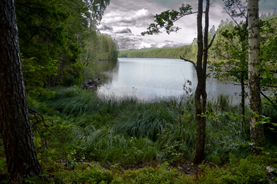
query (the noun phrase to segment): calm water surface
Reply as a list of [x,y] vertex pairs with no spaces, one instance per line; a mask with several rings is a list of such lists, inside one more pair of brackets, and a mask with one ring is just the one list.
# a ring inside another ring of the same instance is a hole
[[[99,63],[96,67],[97,75],[104,82],[97,90],[98,95],[101,96],[116,98],[120,98],[128,96],[131,97],[135,97],[140,100],[150,101],[159,98],[179,97],[185,94],[183,87],[187,80],[192,81],[191,89],[195,90],[197,83],[197,78],[195,70],[191,64],[178,59],[173,59],[133,58],[119,58],[117,62]],[[229,83],[225,83],[214,79],[209,78],[207,81],[207,88],[208,98],[210,99],[222,93],[233,97],[236,102],[239,98],[240,86]]]

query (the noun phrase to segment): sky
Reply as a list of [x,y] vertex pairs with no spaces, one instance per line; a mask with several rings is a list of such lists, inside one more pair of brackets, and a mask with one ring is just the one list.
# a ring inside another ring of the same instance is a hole
[[[154,23],[154,17],[155,15],[167,10],[178,10],[182,4],[189,4],[193,7],[193,11],[197,11],[197,0],[111,0],[110,4],[106,9],[101,22],[97,27],[100,32],[111,36],[117,43],[120,50],[134,49],[151,48],[174,47],[192,44],[194,38],[197,36],[196,14],[189,15],[182,18],[175,23],[175,25],[181,28],[177,33],[171,33],[168,35],[165,31],[156,35],[150,35],[142,36],[140,33],[146,31],[150,24],[150,23]],[[210,9],[210,28],[214,25],[216,30],[222,20],[231,19],[224,9],[224,5],[222,0],[211,0],[212,3]],[[260,13],[264,13],[268,14],[269,12],[273,13],[277,8],[277,0],[260,0],[259,6],[260,10]]]

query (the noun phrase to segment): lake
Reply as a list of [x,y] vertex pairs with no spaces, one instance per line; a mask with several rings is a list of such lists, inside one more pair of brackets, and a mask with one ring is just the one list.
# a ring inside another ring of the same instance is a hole
[[[189,80],[193,83],[190,87],[194,93],[197,83],[197,79],[196,72],[192,64],[179,59],[141,58],[119,58],[117,62],[105,61],[96,64],[95,69],[95,75],[101,79],[103,83],[97,90],[97,94],[101,97],[114,98],[119,99],[127,96],[137,98],[138,100],[147,101],[156,100],[162,98],[180,97],[186,93],[183,89],[185,82],[189,88],[189,84],[185,81]],[[212,78],[207,78],[207,87],[208,99],[211,99],[220,94],[225,94],[233,97],[234,101],[239,101],[239,95],[241,91],[239,85],[235,85],[229,82],[222,82]]]

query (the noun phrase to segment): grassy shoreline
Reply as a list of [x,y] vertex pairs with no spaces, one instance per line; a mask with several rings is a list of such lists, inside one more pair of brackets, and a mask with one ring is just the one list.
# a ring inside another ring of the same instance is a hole
[[[228,97],[220,94],[217,99],[208,102],[207,107],[207,132],[205,152],[205,164],[199,167],[190,165],[194,155],[195,138],[194,111],[193,97],[185,97],[181,100],[175,99],[164,100],[148,103],[129,98],[120,100],[103,99],[99,98],[91,91],[86,91],[76,87],[69,88],[54,88],[55,94],[52,98],[41,97],[37,99],[28,98],[28,107],[37,112],[31,115],[38,155],[44,171],[48,174],[45,183],[51,182],[56,183],[101,183],[146,183],[206,183],[214,177],[218,179],[216,183],[220,183],[227,178],[227,181],[238,181],[242,179],[249,183],[253,178],[261,180],[266,176],[265,164],[277,166],[277,147],[271,137],[268,143],[267,157],[252,157],[250,146],[246,146],[250,140],[248,125],[241,126],[240,119],[231,114],[240,114],[239,105],[231,105]],[[243,176],[238,174],[244,166],[249,175]],[[5,165],[2,154],[0,165],[4,167],[0,172],[5,173]],[[42,122],[41,114],[44,118],[44,122]],[[252,178],[246,178],[252,174]]]

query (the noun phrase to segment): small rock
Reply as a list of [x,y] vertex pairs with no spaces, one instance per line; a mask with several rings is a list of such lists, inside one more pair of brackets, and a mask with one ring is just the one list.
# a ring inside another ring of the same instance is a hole
[[83,89],[95,89],[101,84],[101,80],[99,78],[95,77],[94,78],[87,80],[84,82]]
[[272,167],[268,166],[267,165],[266,169],[268,172],[269,173],[274,173],[275,171]]

